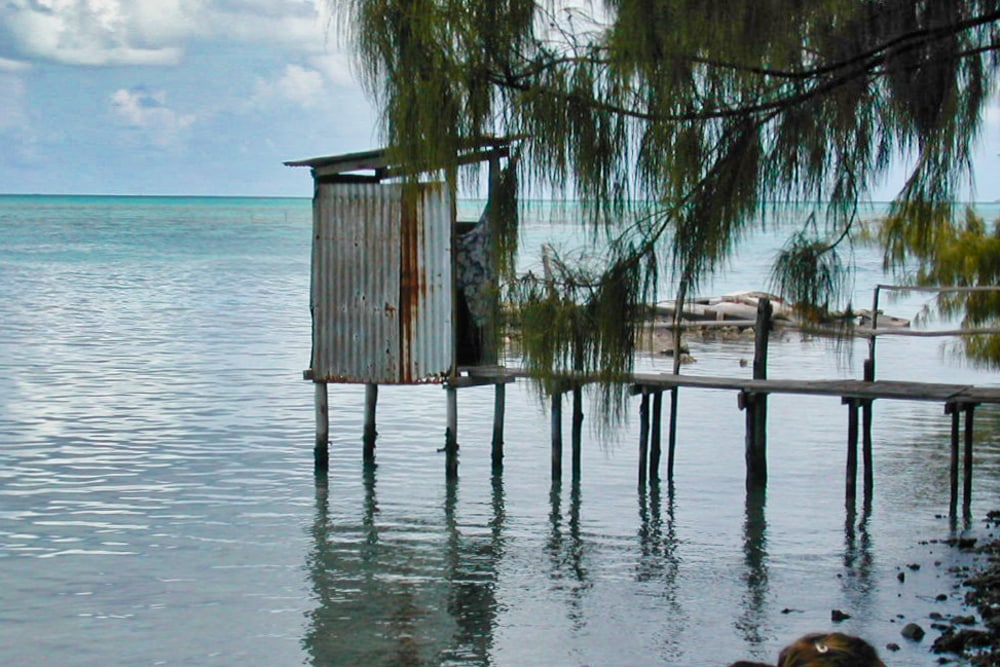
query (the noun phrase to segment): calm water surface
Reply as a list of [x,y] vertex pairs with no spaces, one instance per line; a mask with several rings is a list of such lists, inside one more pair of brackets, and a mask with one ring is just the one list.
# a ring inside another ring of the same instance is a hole
[[[846,409],[832,398],[772,396],[769,435],[770,482],[766,497],[747,497],[743,490],[743,417],[731,392],[682,392],[676,482],[639,490],[636,483],[636,418],[611,432],[586,434],[582,480],[554,485],[549,480],[548,416],[526,384],[509,389],[505,472],[494,477],[489,466],[492,390],[470,388],[459,393],[460,481],[444,483],[444,393],[439,387],[385,388],[380,392],[378,469],[364,469],[359,456],[363,389],[331,387],[331,471],[323,478],[312,473],[312,390],[300,377],[308,363],[310,203],[306,200],[0,197],[0,663],[7,665],[724,665],[739,658],[773,659],[780,647],[803,632],[830,629],[832,608],[852,615],[837,628],[903,648],[885,656],[891,665],[934,665],[929,643],[905,642],[898,632],[911,619],[929,629],[931,612],[956,613],[963,593],[949,569],[968,563],[968,557],[934,541],[963,531],[983,535],[978,519],[1000,499],[1000,413],[978,410],[973,522],[952,528],[947,520],[949,419],[938,404],[877,403],[875,427],[876,494],[871,511],[848,516],[842,503]],[[942,353],[938,341],[888,338],[879,343],[879,373],[885,378],[996,384],[994,374],[965,367]],[[770,377],[859,377],[864,346],[839,356],[827,341],[791,334],[772,343]],[[752,356],[752,341],[691,341],[695,374],[749,373],[738,362]],[[716,290],[761,288],[773,238],[756,241],[715,284]],[[866,303],[877,280],[877,259],[859,254],[858,291]],[[886,308],[910,318],[923,302],[911,299]],[[534,222],[527,244],[564,227]],[[670,360],[652,355],[642,367],[668,370]]]

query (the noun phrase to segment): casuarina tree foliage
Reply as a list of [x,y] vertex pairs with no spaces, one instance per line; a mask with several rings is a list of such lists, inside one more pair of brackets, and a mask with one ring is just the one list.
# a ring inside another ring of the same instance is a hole
[[1000,41],[1000,0],[565,0],[335,0],[357,57],[359,72],[383,113],[384,138],[405,164],[454,169],[460,146],[485,135],[516,138],[510,193],[526,188],[562,193],[585,203],[585,222],[610,245],[611,255],[592,272],[552,256],[545,276],[508,277],[509,299],[523,329],[527,359],[539,370],[581,369],[613,376],[629,369],[637,331],[659,276],[669,277],[680,295],[690,294],[774,208],[792,202],[815,202],[777,260],[773,284],[811,314],[842,305],[850,245],[860,227],[859,207],[900,161],[913,167],[880,233],[891,266],[917,259],[923,275],[946,280],[996,282],[998,272],[932,271],[947,243],[992,235],[963,219],[952,228],[952,201],[970,175],[970,154],[997,76]]

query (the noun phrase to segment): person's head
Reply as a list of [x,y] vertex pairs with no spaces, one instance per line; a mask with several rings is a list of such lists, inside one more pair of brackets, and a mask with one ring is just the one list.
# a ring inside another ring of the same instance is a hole
[[819,633],[804,636],[782,650],[779,656],[778,667],[886,667],[873,647],[862,639],[840,633]]

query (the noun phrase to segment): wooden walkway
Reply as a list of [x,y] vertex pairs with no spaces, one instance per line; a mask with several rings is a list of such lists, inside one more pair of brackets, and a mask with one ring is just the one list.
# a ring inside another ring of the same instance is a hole
[[[722,376],[706,376],[648,372],[630,374],[621,378],[619,382],[639,388],[659,389],[686,388],[714,389],[766,394],[795,394],[816,395],[867,400],[884,399],[909,400],[949,403],[1000,404],[1000,388],[983,387],[975,385],[883,380],[869,381],[850,379],[824,380],[794,379],[758,379]],[[464,368],[466,373],[450,383],[459,388],[532,378],[531,374],[524,369],[513,367]],[[567,373],[560,378],[568,385],[590,384],[597,381],[591,377]]]
[[[952,416],[950,481],[951,485],[950,511],[956,515],[959,483],[960,439],[959,417],[965,415],[963,508],[968,515],[971,502],[973,423],[974,408],[984,404],[1000,404],[1000,388],[961,384],[883,380],[871,381],[851,379],[823,380],[799,379],[761,379],[645,372],[628,374],[617,381],[631,385],[633,394],[641,394],[644,400],[640,408],[640,482],[659,477],[661,393],[667,391],[675,392],[681,388],[740,392],[739,406],[747,412],[747,486],[761,486],[766,483],[766,448],[763,435],[766,410],[754,413],[750,406],[763,404],[769,394],[789,394],[837,397],[849,407],[845,501],[850,508],[855,502],[858,467],[858,440],[862,437],[865,501],[869,503],[873,489],[871,425],[871,405],[876,400],[897,400],[935,402],[944,404],[944,413]],[[503,406],[501,390],[504,384],[533,377],[526,369],[511,367],[478,367],[469,369],[446,385],[450,389],[487,385],[498,386],[498,399],[494,425],[494,463],[499,466],[502,459]],[[560,478],[562,469],[561,396],[598,380],[579,374],[567,373],[558,377],[565,389],[552,395],[552,478]],[[573,428],[573,476],[579,475],[579,431]],[[672,480],[675,437],[672,423],[667,464],[667,477]],[[574,402],[573,426],[583,421],[578,400]],[[675,399],[670,410],[672,422],[677,408]]]
[[[971,508],[974,410],[981,404],[1000,404],[1000,387],[874,379],[874,344],[865,363],[864,379],[767,379],[767,346],[771,324],[771,305],[762,299],[755,325],[755,346],[752,377],[681,375],[676,364],[674,373],[631,373],[614,380],[630,386],[632,395],[641,395],[638,476],[641,485],[660,476],[663,393],[670,392],[666,478],[673,479],[678,404],[677,395],[681,388],[738,392],[738,406],[746,414],[746,488],[764,488],[767,478],[766,431],[767,399],[770,394],[793,394],[838,397],[848,408],[845,503],[849,509],[854,509],[860,460],[863,465],[863,489],[866,506],[873,497],[872,403],[877,400],[902,400],[940,403],[951,417],[950,514],[957,514],[960,462],[964,470],[963,509],[968,518]],[[494,468],[502,468],[506,384],[533,377],[526,369],[500,366],[482,366],[460,369],[456,375],[442,380],[447,393],[446,474],[453,478],[458,472],[457,392],[460,388],[489,385],[495,388],[492,458]],[[575,479],[581,474],[582,386],[600,381],[597,377],[567,371],[547,383],[551,394],[551,472],[553,480],[561,479],[563,466],[562,396],[572,395],[572,473]],[[326,465],[329,427],[325,384],[317,384],[316,403],[317,429],[316,466]],[[364,439],[364,459],[374,463],[377,385],[368,385],[366,392]],[[964,414],[964,438],[959,420]]]

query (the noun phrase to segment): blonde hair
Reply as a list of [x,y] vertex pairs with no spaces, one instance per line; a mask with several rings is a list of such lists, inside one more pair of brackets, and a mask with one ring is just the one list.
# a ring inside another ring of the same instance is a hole
[[804,636],[782,650],[779,656],[778,667],[886,667],[873,647],[862,639],[840,633],[818,633]]

